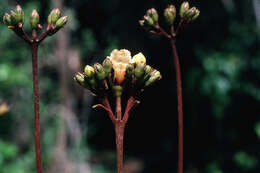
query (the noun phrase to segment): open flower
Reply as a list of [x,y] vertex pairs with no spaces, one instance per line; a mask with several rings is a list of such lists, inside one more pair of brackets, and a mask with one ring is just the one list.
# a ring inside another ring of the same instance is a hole
[[106,57],[111,60],[113,66],[114,72],[114,76],[118,84],[120,84],[124,81],[126,69],[128,64],[130,64],[131,60],[131,55],[130,51],[126,50],[127,49],[123,49],[119,50],[115,49],[111,52],[110,57]]

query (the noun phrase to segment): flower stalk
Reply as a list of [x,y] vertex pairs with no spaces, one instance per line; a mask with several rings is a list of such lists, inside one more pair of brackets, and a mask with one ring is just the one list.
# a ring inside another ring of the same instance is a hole
[[[115,129],[115,136],[117,156],[117,173],[123,173],[123,149],[124,135],[125,127],[129,117],[131,111],[139,102],[137,99],[145,87],[149,86],[157,81],[161,79],[160,72],[154,69],[148,65],[146,65],[146,58],[140,53],[132,57],[129,51],[124,49],[120,50],[116,49],[112,51],[111,55],[104,60],[102,64],[103,65],[95,63],[94,67],[87,65],[84,70],[84,73],[77,73],[74,78],[75,81],[84,88],[88,89],[96,96],[100,99],[101,103],[94,106],[93,105],[93,109],[98,107],[104,109],[107,113],[113,124]],[[122,101],[121,99],[123,94],[129,97],[123,114],[121,113],[123,112]],[[115,103],[115,114],[110,105],[109,100],[109,96]],[[156,73],[152,73],[152,71],[156,71]]]
[[12,30],[15,34],[21,38],[27,43],[29,44],[31,52],[32,58],[32,64],[33,84],[34,106],[34,127],[35,143],[35,147],[36,163],[37,173],[43,173],[42,166],[41,151],[40,128],[39,102],[39,96],[38,63],[38,48],[40,44],[46,37],[55,33],[64,25],[56,27],[58,26],[49,23],[45,31],[38,37],[37,32],[37,31],[42,29],[42,27],[39,23],[39,15],[36,10],[33,10],[30,16],[30,21],[32,30],[32,34],[31,38],[25,33],[23,28],[24,20],[24,13],[21,7],[22,6],[17,5],[15,11],[11,11],[11,16],[7,13],[3,16],[3,20],[7,27]]
[[148,12],[147,13],[143,18],[143,20],[140,20],[139,23],[142,27],[152,34],[154,34],[162,36],[168,39],[172,50],[173,59],[175,68],[176,80],[177,90],[178,124],[178,173],[183,173],[183,109],[182,88],[181,69],[180,65],[179,58],[176,46],[177,35],[178,37],[180,33],[181,32],[179,31],[192,22],[193,22],[199,17],[200,11],[195,7],[190,8],[189,3],[184,1],[181,5],[179,14],[180,16],[179,24],[177,26],[176,31],[175,29],[176,9],[174,5],[169,5],[164,11],[164,18],[169,27],[170,27],[169,32],[167,32],[159,25],[158,21],[154,22],[154,21],[147,22],[147,17],[146,19],[147,14],[152,13],[151,12],[151,9],[146,11]]

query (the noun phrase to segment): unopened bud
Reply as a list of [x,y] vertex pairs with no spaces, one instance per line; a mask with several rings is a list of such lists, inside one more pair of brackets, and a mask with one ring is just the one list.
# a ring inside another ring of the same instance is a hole
[[5,13],[3,17],[3,21],[5,25],[10,26],[12,25],[11,18],[11,16],[7,13]]
[[19,18],[17,17],[17,13],[12,10],[10,12],[11,17],[11,21],[12,25],[17,25],[19,22]]
[[181,18],[183,18],[185,13],[189,10],[189,3],[187,2],[183,2],[181,5],[180,10],[180,14]]
[[149,16],[145,15],[144,18],[144,24],[149,26],[153,26],[154,24],[154,23],[153,19]]
[[159,71],[155,70],[151,73],[151,77],[145,82],[145,86],[148,86],[161,79],[161,75]]
[[16,12],[15,10],[16,16],[18,23],[22,23],[23,25],[24,21],[24,12],[19,4],[18,6],[17,4],[16,8]]
[[118,85],[114,86],[113,85],[113,90],[115,97],[121,97],[123,90],[122,86]]
[[134,70],[134,75],[137,79],[141,79],[143,76],[145,72],[145,64],[144,63],[140,63],[138,64],[137,64],[135,69]]
[[57,28],[61,28],[62,27],[66,24],[68,20],[68,16],[64,16],[60,18],[59,18],[56,23],[55,25]]
[[199,16],[200,15],[200,11],[197,9],[196,9],[195,14],[192,18],[191,21],[195,21]]
[[86,65],[84,69],[84,71],[85,75],[89,78],[92,78],[94,75],[95,71],[93,67],[92,66]]
[[176,9],[174,5],[169,5],[169,7],[164,10],[164,16],[166,21],[168,25],[173,25],[174,22],[176,17]]
[[41,24],[38,24],[37,26],[40,31],[43,27]]
[[157,12],[154,8],[150,8],[152,9],[147,10],[147,14],[150,18],[151,16],[151,20],[152,19],[154,24],[158,23],[158,13]]
[[151,66],[147,65],[145,67],[145,74],[149,74],[151,71],[152,70]]
[[38,29],[39,17],[39,16],[38,12],[34,9],[31,14],[30,17],[30,21],[32,29]]
[[106,73],[106,77],[112,70],[112,63],[110,59],[108,58],[106,58],[103,62],[102,64],[105,72]]
[[191,21],[194,16],[195,16],[196,12],[197,9],[194,7],[193,7],[190,9],[185,13],[184,14],[183,19],[187,22]]
[[140,26],[147,30],[151,29],[151,26],[148,25],[145,21],[146,20],[140,20],[138,21],[140,25]]
[[148,65],[146,65],[144,71],[145,69],[145,73],[143,81],[147,81],[149,79],[152,69],[152,67]]
[[132,76],[133,75],[134,65],[132,64],[128,64],[126,68],[126,75],[128,78]]
[[74,80],[79,84],[82,86],[84,86],[84,80],[85,82],[84,77],[84,75],[78,72],[74,77]]
[[98,63],[97,62],[94,66],[96,76],[98,80],[104,80],[106,76],[106,74],[102,65]]
[[61,13],[59,9],[57,8],[55,9],[53,9],[49,15],[48,18],[48,24],[55,24],[58,20],[60,17]]

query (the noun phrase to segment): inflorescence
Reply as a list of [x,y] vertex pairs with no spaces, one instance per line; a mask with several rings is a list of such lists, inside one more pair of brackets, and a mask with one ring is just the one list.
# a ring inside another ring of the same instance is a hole
[[95,95],[101,97],[105,94],[113,93],[115,97],[120,97],[125,89],[126,91],[132,95],[136,95],[143,91],[144,88],[148,86],[161,79],[161,75],[159,71],[146,64],[146,59],[142,53],[138,53],[138,54],[132,57],[130,51],[123,49],[119,50],[115,49],[110,53],[112,54],[103,61],[102,65],[98,63],[94,64],[94,66],[86,65],[83,73],[77,73],[74,78],[81,86],[88,89]]
[[184,27],[188,24],[195,21],[199,16],[200,15],[200,11],[195,7],[190,7],[189,3],[187,2],[183,2],[180,7],[179,14],[180,18],[179,23],[175,31],[174,28],[174,24],[176,17],[177,14],[176,9],[174,5],[170,5],[165,9],[163,14],[164,16],[165,21],[171,28],[170,34],[169,34],[162,29],[159,25],[159,16],[156,10],[157,9],[152,8],[148,10],[147,9],[146,15],[144,15],[142,20],[139,20],[139,24],[145,29],[150,32],[154,34],[162,35],[168,38],[175,37],[178,33],[180,29]]

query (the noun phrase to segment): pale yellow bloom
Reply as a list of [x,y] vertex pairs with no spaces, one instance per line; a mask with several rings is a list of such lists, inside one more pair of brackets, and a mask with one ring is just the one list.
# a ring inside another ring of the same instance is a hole
[[146,59],[142,53],[140,53],[136,54],[132,59],[130,51],[126,50],[127,49],[123,49],[119,50],[115,49],[111,52],[110,57],[106,57],[111,60],[113,66],[114,72],[114,76],[118,84],[120,84],[124,81],[126,69],[129,64],[133,64],[146,63]]
[[118,84],[120,84],[124,81],[126,68],[128,64],[130,64],[131,59],[131,55],[130,51],[126,50],[127,49],[123,49],[119,50],[115,49],[111,52],[110,57],[106,57],[109,58],[111,61],[113,66],[114,72],[114,76]]
[[144,63],[145,64],[146,63],[146,59],[144,55],[140,52],[141,53],[139,53],[134,56],[133,57],[131,61],[131,63],[140,64],[140,63]]
[[93,67],[88,65],[86,65],[84,71],[86,76],[91,77],[94,73],[95,72]]

